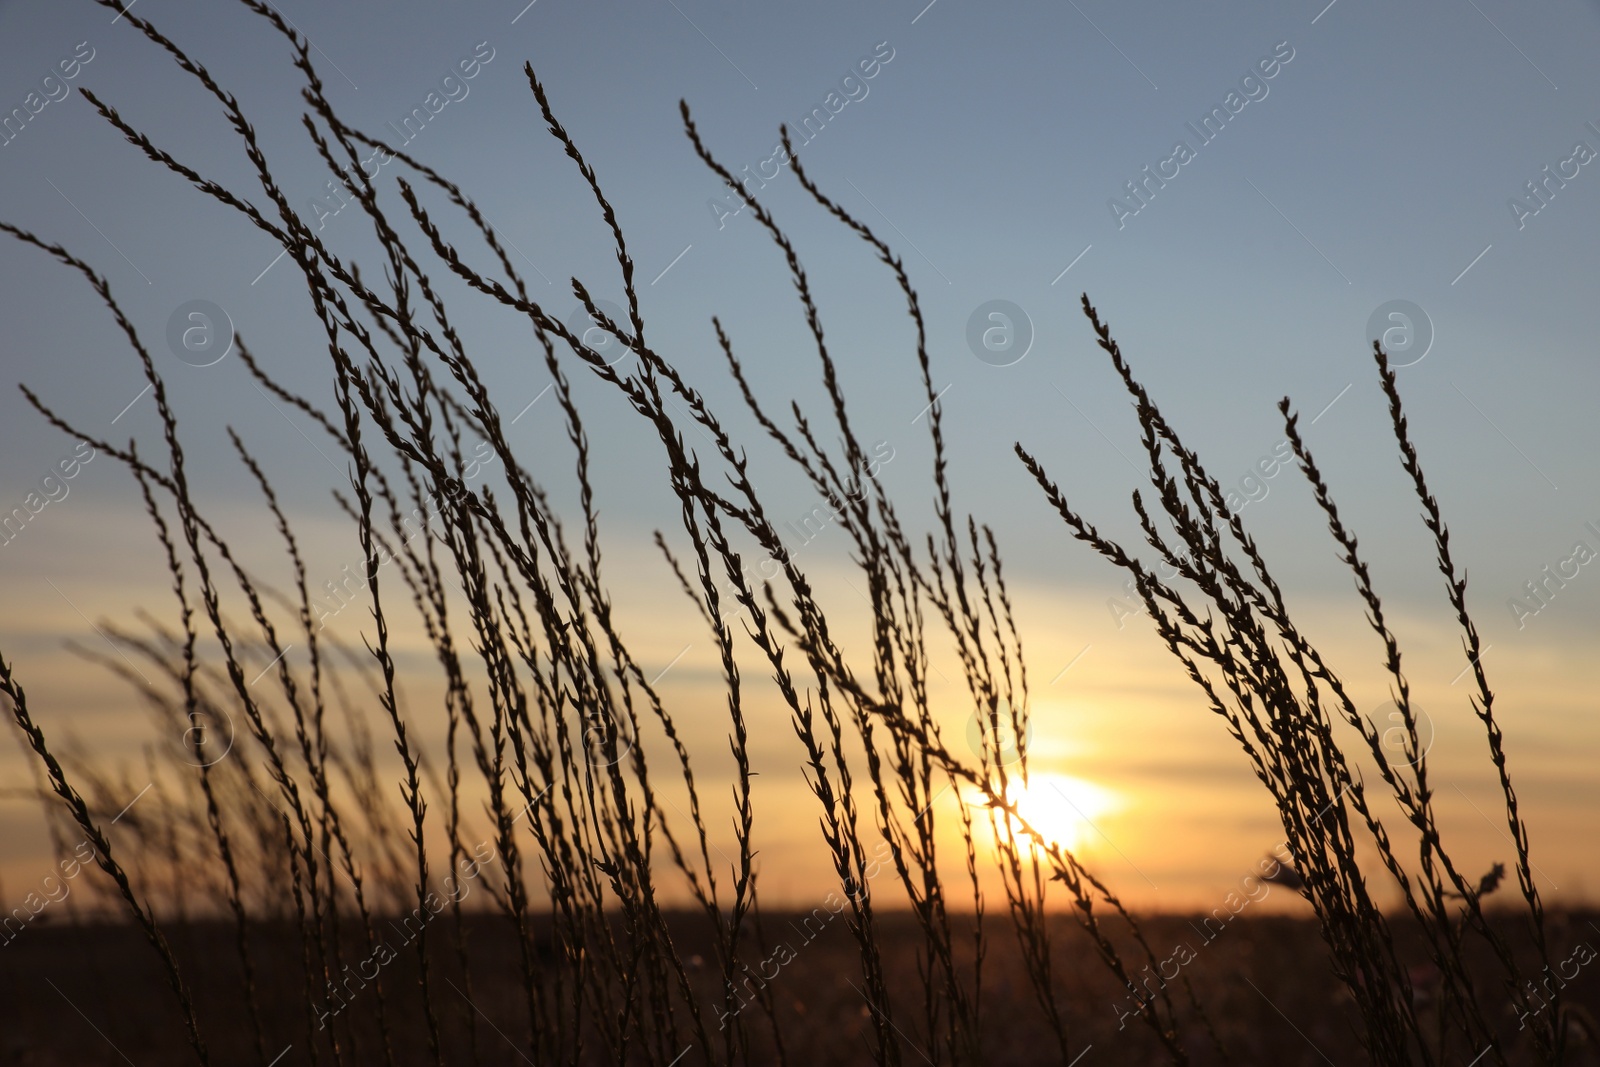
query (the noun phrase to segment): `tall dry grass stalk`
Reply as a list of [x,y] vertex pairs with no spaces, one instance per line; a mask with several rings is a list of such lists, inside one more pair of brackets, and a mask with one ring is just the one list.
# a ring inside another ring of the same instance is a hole
[[[1496,874],[1469,881],[1452,861],[1439,832],[1427,761],[1398,646],[1353,534],[1345,527],[1287,398],[1280,403],[1287,436],[1366,609],[1368,623],[1381,643],[1405,734],[1403,760],[1386,751],[1382,730],[1356,706],[1342,680],[1295,624],[1261,554],[1219,486],[1187,448],[1133,373],[1106,325],[1085,296],[1082,309],[1133,400],[1165,529],[1136,490],[1131,500],[1141,528],[1158,557],[1199,595],[1186,596],[1076,513],[1038,460],[1019,444],[1017,453],[1074,535],[1130,574],[1161,638],[1223,720],[1277,806],[1285,836],[1340,977],[1359,1005],[1367,1049],[1379,1063],[1436,1062],[1446,1056],[1450,1034],[1504,1062],[1496,999],[1486,1002],[1468,970],[1464,935],[1480,935],[1502,967],[1501,981],[1520,1013],[1539,1017],[1533,1034],[1541,1057],[1558,1057],[1560,1002],[1548,1014],[1534,1011],[1507,941],[1486,918],[1481,899],[1499,882]],[[1511,782],[1475,627],[1466,605],[1466,583],[1450,556],[1448,531],[1426,483],[1386,353],[1374,342],[1373,353],[1402,462],[1420,501],[1478,690],[1470,701],[1484,728],[1490,758],[1497,771],[1538,965],[1549,966],[1543,907],[1529,869],[1528,836]],[[1442,973],[1445,996],[1438,1033],[1426,1031],[1388,918],[1374,901],[1356,854],[1363,831],[1402,894],[1407,918],[1426,938],[1432,960]],[[1369,800],[1355,755],[1367,756],[1415,833],[1418,867],[1410,870]],[[1336,718],[1354,730],[1360,747],[1347,754],[1334,732]]]
[[[90,435],[24,387],[45,419],[124,464],[136,479],[172,579],[177,621],[113,633],[163,684],[143,688],[161,730],[186,737],[150,774],[163,790],[129,826],[144,875],[134,878],[103,820],[121,786],[85,759],[75,786],[3,660],[0,686],[48,784],[160,958],[196,1060],[209,1063],[206,1019],[164,928],[186,928],[189,897],[229,920],[248,1038],[236,1053],[268,1063],[264,1019],[288,999],[308,1058],[337,1064],[481,1061],[511,1049],[535,1063],[789,1062],[797,1021],[752,969],[771,958],[760,902],[749,662],[769,674],[791,724],[850,941],[873,1062],[985,1063],[998,1027],[984,971],[1005,926],[1055,1056],[1070,1064],[1104,1027],[1105,1006],[1073,1001],[1062,969],[1060,901],[1119,991],[1160,956],[1110,887],[1017,808],[1028,775],[1029,682],[996,532],[953,506],[941,412],[919,297],[899,256],[792,161],[793,175],[826,214],[861,238],[903,292],[933,452],[934,529],[921,535],[903,525],[855,428],[810,281],[788,232],[757,197],[748,206],[784,262],[815,351],[828,411],[770,408],[731,333],[713,319],[715,338],[747,411],[790,465],[836,512],[872,604],[867,648],[845,648],[808,575],[785,546],[744,450],[707,399],[650,340],[620,216],[529,65],[527,83],[547,128],[583,178],[610,233],[627,309],[613,321],[575,278],[571,292],[629,358],[610,362],[536,300],[471,196],[436,170],[339,119],[302,36],[268,3],[239,0],[283,37],[304,83],[304,128],[321,159],[358,202],[381,252],[377,271],[341,258],[288,202],[238,101],[154,23],[102,0],[221,104],[261,187],[247,199],[172,156],[86,89],[92,108],[142,152],[277,241],[303,279],[334,377],[331,407],[284,387],[240,339],[239,358],[261,392],[343,456],[350,486],[336,495],[361,546],[364,653],[342,646],[318,625],[302,547],[270,476],[238,434],[230,437],[283,547],[290,581],[279,589],[245,567],[195,498],[176,414],[150,355],[105,279],[65,249],[5,223],[0,228],[79,272],[116,319],[150,383],[163,432],[159,458]],[[1488,943],[1513,991],[1519,977],[1512,949],[1444,848],[1394,634],[1286,401],[1286,430],[1384,647],[1415,760],[1400,766],[1298,627],[1240,519],[1158,411],[1087,300],[1083,308],[1134,401],[1165,526],[1133,496],[1150,547],[1189,584],[1180,592],[1077,515],[1033,455],[1017,452],[1074,534],[1131,574],[1161,637],[1205,693],[1276,804],[1335,969],[1355,999],[1374,1061],[1431,1063],[1486,1041],[1502,1064],[1508,1055],[1465,941]],[[682,528],[655,541],[715,645],[733,774],[731,855],[710,823],[700,778],[711,754],[693,751],[676,709],[642,667],[608,593],[588,438],[569,375],[576,368],[616,391],[656,438]],[[521,457],[422,257],[527,324],[565,422],[569,466]],[[1548,959],[1523,825],[1449,539],[1409,438],[1392,370],[1376,350],[1380,379],[1475,671],[1478,710],[1501,781],[1534,942]],[[1146,1047],[1177,1063],[1230,1056],[1187,976],[1141,1001]],[[953,652],[983,739],[975,761],[950,747],[929,679],[934,657]],[[1391,841],[1334,726],[1350,725],[1419,839],[1415,865]],[[421,627],[436,663],[440,704],[407,709],[391,635],[400,617]],[[1445,979],[1437,1032],[1425,1031],[1392,926],[1415,924]],[[1380,911],[1355,856],[1364,834],[1405,898],[1403,916]],[[362,150],[386,151],[413,175],[395,182],[407,216],[397,219],[360,164]],[[915,930],[914,984],[886,948],[886,923],[903,908]],[[464,441],[484,441],[504,475],[496,487],[468,485]],[[290,932],[293,976],[260,967],[266,928]],[[486,981],[486,962],[508,938],[515,996]],[[692,150],[718,178],[736,186],[683,107]],[[576,490],[578,526],[569,531],[544,480]],[[982,798],[952,818],[934,803],[947,789]],[[1539,1021],[1540,1053],[1558,1054],[1558,1011]],[[980,872],[996,863],[1004,907],[986,898]],[[751,553],[776,562],[775,581],[752,580]],[[382,756],[367,713],[375,707],[395,760]],[[669,905],[685,892],[694,903],[693,927]],[[704,457],[685,442],[691,428],[713,443]],[[419,739],[443,723],[442,754]]]

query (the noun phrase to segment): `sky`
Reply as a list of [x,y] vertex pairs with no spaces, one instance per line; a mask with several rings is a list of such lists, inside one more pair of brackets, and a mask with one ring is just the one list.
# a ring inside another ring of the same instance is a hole
[[[437,90],[450,98],[405,147],[474,195],[552,308],[576,311],[568,278],[622,299],[609,239],[578,174],[543,128],[521,67],[530,60],[617,209],[638,265],[644,312],[659,345],[723,412],[737,409],[709,321],[720,315],[766,397],[820,404],[817,368],[780,254],[693,155],[677,115],[680,98],[729,169],[768,175],[779,124],[827,115],[801,152],[810,175],[902,254],[925,309],[958,509],[992,523],[1002,541],[1036,689],[1034,767],[1096,799],[1093,823],[1062,829],[1114,886],[1144,906],[1209,906],[1276,842],[1273,810],[1214,717],[1128,602],[1121,575],[1069,537],[1011,452],[1018,440],[1039,456],[1075,505],[1113,537],[1138,541],[1127,494],[1143,482],[1137,421],[1077,305],[1087,291],[1167,416],[1223,482],[1252,499],[1242,514],[1311,630],[1377,719],[1390,695],[1378,647],[1303,480],[1291,469],[1255,476],[1284,438],[1276,401],[1290,396],[1407,649],[1407,672],[1435,735],[1434,771],[1445,823],[1470,870],[1509,860],[1481,735],[1458,676],[1465,663],[1416,503],[1399,468],[1368,344],[1381,333],[1393,350],[1413,432],[1463,565],[1547,897],[1592,902],[1600,892],[1595,761],[1600,566],[1583,566],[1539,602],[1525,588],[1600,540],[1594,278],[1600,263],[1600,4],[1559,0],[1534,18],[1505,0],[1380,5],[1359,0],[1137,6],[906,0],[778,5],[730,0],[342,3],[283,0],[348,122],[381,131]],[[249,186],[248,163],[213,99],[111,11],[85,0],[0,4],[0,218],[66,245],[101,269],[151,347],[181,419],[198,489],[224,530],[270,559],[269,525],[224,436],[234,426],[264,459],[323,573],[360,557],[327,492],[345,479],[226,356],[208,365],[167,340],[196,300],[218,308],[276,375],[313,395],[326,395],[327,367],[300,283],[265,236],[145,159],[75,91],[87,87],[173,154],[228,185]],[[132,480],[104,455],[78,464],[70,481],[41,484],[77,447],[27,406],[17,382],[93,432],[158,444],[159,425],[136,360],[87,286],[36,249],[0,242],[0,514],[42,491],[54,498],[0,547],[0,651],[19,667],[42,723],[112,760],[137,761],[150,729],[128,689],[67,651],[69,641],[110,654],[95,627],[168,611],[165,576]],[[861,436],[893,451],[879,476],[913,523],[931,522],[930,449],[909,326],[892,278],[782,172],[760,189],[810,271]],[[676,520],[657,447],[613,394],[582,380],[612,573],[643,659],[673,669],[666,692],[686,705],[718,700],[711,642],[683,647],[684,611],[648,540]],[[251,116],[282,185],[338,248],[371,255],[356,209],[329,212],[284,41],[230,3],[139,0],[137,9],[209,66]],[[545,371],[516,319],[481,302],[466,331],[521,451],[568,462]],[[763,885],[799,903],[827,890],[814,873],[815,826],[799,776],[799,749],[774,699],[758,748],[773,798]],[[13,885],[49,863],[34,804],[0,799],[0,876]],[[823,590],[851,621],[846,538],[831,529],[804,550]],[[820,502],[774,465],[770,494],[799,519]],[[20,756],[3,750],[0,775],[18,782]],[[354,611],[335,623],[352,642],[362,633]],[[427,693],[420,642],[408,664]],[[444,80],[475,58],[471,79]]]

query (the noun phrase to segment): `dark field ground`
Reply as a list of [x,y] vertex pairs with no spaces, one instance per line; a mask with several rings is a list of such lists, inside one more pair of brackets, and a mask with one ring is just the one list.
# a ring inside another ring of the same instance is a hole
[[[132,1064],[144,1067],[192,1062],[174,1004],[152,951],[132,928],[34,924],[0,948],[0,1065]],[[1241,916],[1207,940],[1189,918],[1164,916],[1145,919],[1146,936],[1160,957],[1187,946],[1194,958],[1181,970],[1208,1011],[1227,1054],[1218,1054],[1191,1008],[1184,1040],[1197,1064],[1364,1064],[1351,1002],[1328,970],[1316,928],[1302,920]],[[788,1064],[867,1064],[871,1030],[853,940],[841,917],[805,932],[799,916],[767,914],[762,921],[770,959],[786,943],[794,956],[768,983]],[[508,925],[482,918],[467,927],[473,962],[469,1005],[446,926],[437,926],[433,996],[446,1035],[445,1063],[510,1065],[528,1062],[518,1036],[527,1033],[522,984]],[[1063,916],[1056,932],[1056,991],[1071,1020],[1070,1051],[1080,1065],[1167,1063],[1145,1025],[1130,1016],[1120,1031],[1117,1014],[1129,1004],[1094,958],[1088,940]],[[1059,1063],[1063,1060],[1023,972],[1009,925],[991,922],[981,1007],[985,1062],[995,1065]],[[196,996],[215,1064],[258,1063],[245,1020],[231,927],[213,924],[172,925],[168,932]],[[277,1067],[307,1064],[305,999],[293,929],[261,926],[253,936],[269,1054]],[[904,915],[884,918],[883,938],[904,1064],[947,1062],[926,1035],[913,924]],[[383,971],[398,1063],[422,1063],[428,1059],[412,951],[404,950]],[[375,987],[351,995],[344,1014],[359,1021],[353,1064],[382,1063],[375,1022]],[[1579,945],[1600,945],[1596,915],[1553,916],[1552,956],[1567,961]],[[678,944],[710,997],[715,984],[709,945],[699,945],[695,931],[704,920],[684,917]],[[1593,1018],[1600,1010],[1600,969],[1581,966],[1562,994]],[[752,1002],[744,1014],[755,1044],[749,1062],[780,1062],[761,1006]],[[1512,1062],[1534,1062],[1510,1006],[1488,1013],[1500,1019],[1502,1040]],[[1412,953],[1423,1018],[1434,1021],[1429,968],[1420,949]],[[1478,991],[1486,1007],[1509,998],[1482,958]],[[1577,1032],[1567,1064],[1600,1064],[1593,1036]],[[1467,1065],[1479,1051],[1456,1043],[1445,1063]],[[476,1015],[478,1055],[474,1061],[467,1036],[468,1015]],[[707,1062],[691,1045],[680,1064]],[[1187,997],[1178,978],[1169,989],[1181,1005]],[[1538,979],[1538,968],[1527,964],[1526,978]]]

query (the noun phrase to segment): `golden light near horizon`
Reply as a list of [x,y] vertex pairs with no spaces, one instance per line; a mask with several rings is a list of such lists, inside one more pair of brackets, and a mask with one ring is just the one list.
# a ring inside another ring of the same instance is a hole
[[[1015,805],[1017,816],[1005,815],[1009,831],[1019,839],[1032,841],[1027,828],[1039,834],[1047,841],[1075,853],[1103,839],[1097,824],[1100,819],[1124,806],[1122,798],[1112,790],[1084,779],[1064,774],[1046,772],[1030,774],[1026,786],[1019,775],[1010,779],[1006,787],[1006,798]],[[968,800],[979,805],[983,804],[982,795],[973,790]]]

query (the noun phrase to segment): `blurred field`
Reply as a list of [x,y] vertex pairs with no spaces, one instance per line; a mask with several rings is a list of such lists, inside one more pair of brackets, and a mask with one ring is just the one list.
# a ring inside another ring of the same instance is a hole
[[[1352,1003],[1328,969],[1315,924],[1307,920],[1240,916],[1206,942],[1195,917],[1155,916],[1144,920],[1145,935],[1163,955],[1186,943],[1196,956],[1169,987],[1189,1028],[1184,1039],[1197,1064],[1357,1064],[1369,1061],[1359,1043]],[[0,1064],[44,1067],[132,1062],[142,1067],[193,1062],[172,997],[164,986],[155,956],[131,927],[39,925],[0,949]],[[803,1065],[869,1063],[871,1035],[854,948],[841,916],[806,941],[802,914],[763,916],[769,959],[784,942],[795,955],[766,986],[784,1035],[784,1060]],[[503,919],[468,922],[474,963],[470,1006],[461,976],[446,960],[436,976],[447,1063],[518,1064],[531,1062],[513,943]],[[1069,1006],[1071,1039],[1083,1065],[1166,1063],[1152,1036],[1132,1019],[1119,1031],[1117,1012],[1128,1005],[1069,918],[1061,916],[1052,935],[1060,946],[1057,991]],[[1060,1062],[1003,919],[990,923],[982,1006],[984,1055],[995,1067]],[[254,1063],[243,1019],[231,928],[209,923],[170,927],[172,944],[192,976],[216,1064]],[[260,926],[253,931],[270,1051],[280,1067],[306,1063],[304,998],[287,994],[295,988],[298,943],[291,928]],[[882,928],[904,1064],[932,1062],[937,1053],[922,1031],[915,923],[907,916],[884,916]],[[1494,1018],[1512,1062],[1532,1062],[1505,993],[1486,980],[1478,993]],[[390,1008],[397,1063],[418,1065],[427,1059],[423,1026],[416,1014]],[[1578,943],[1600,941],[1594,914],[1552,915],[1553,946],[1564,960]],[[346,1062],[382,1063],[370,987],[351,998],[347,1011],[363,1019],[359,1046]],[[704,918],[684,915],[674,920],[675,937],[710,992],[709,943],[699,944],[694,932]],[[1600,1011],[1600,982],[1584,968],[1563,993],[1589,1017]],[[1185,1003],[1183,976],[1207,1005],[1227,1054],[1219,1055]],[[751,1062],[781,1062],[768,1024],[756,1021]],[[404,952],[383,971],[386,985],[415,983],[414,957]],[[1570,1064],[1600,1063],[1593,1039],[1576,1028]],[[1428,965],[1414,971],[1422,1017],[1432,1020]],[[478,1060],[469,1060],[468,1015],[477,1016]],[[1471,1063],[1457,1044],[1445,1063]],[[605,1053],[591,1042],[587,1060],[605,1063]],[[690,1047],[680,1064],[707,1062]],[[1516,943],[1516,928],[1508,921],[1505,934]],[[628,1062],[649,1062],[637,1049]]]

